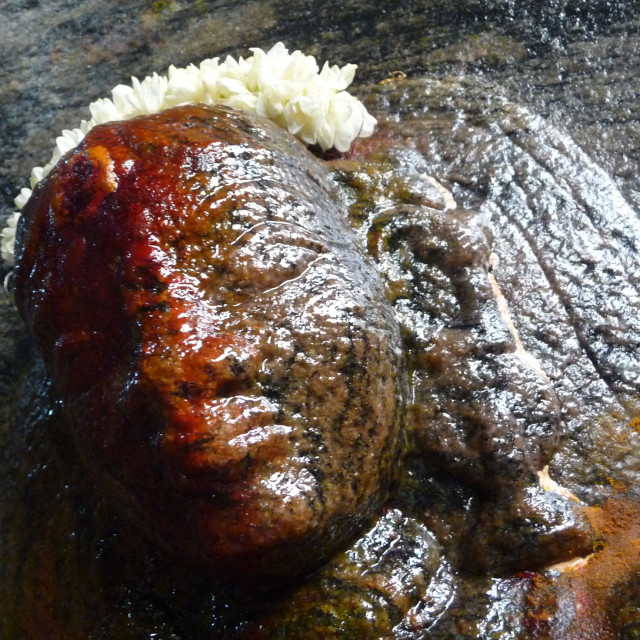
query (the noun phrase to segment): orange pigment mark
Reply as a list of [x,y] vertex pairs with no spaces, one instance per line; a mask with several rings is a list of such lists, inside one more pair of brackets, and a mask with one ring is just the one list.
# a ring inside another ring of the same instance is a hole
[[584,576],[588,579],[592,589],[600,591],[602,596],[607,595],[610,587],[640,570],[640,505],[623,498],[611,498],[603,507],[593,507],[586,510],[586,515],[597,534],[599,550],[584,570]]
[[391,72],[391,74],[386,78],[377,83],[382,86],[388,84],[403,80],[407,78],[407,74],[400,70],[396,70]]
[[98,145],[88,149],[87,154],[97,169],[96,179],[98,187],[108,193],[114,192],[118,185],[118,178],[115,169],[115,164],[107,148],[103,146]]
[[593,507],[586,510],[586,515],[596,534],[597,540],[594,550],[594,554],[586,565],[577,571],[564,576],[561,587],[570,589],[575,595],[575,616],[565,640],[590,640],[597,637],[601,640],[614,640],[616,634],[610,627],[608,615],[608,600],[615,586],[629,579],[640,570],[640,505],[620,497],[613,497],[602,507]]
[[610,617],[611,597],[617,587],[624,584],[640,571],[640,504],[634,503],[622,494],[610,499],[601,507],[586,508],[585,513],[596,534],[594,553],[583,561],[569,564],[559,574],[554,571],[544,575],[537,575],[532,578],[531,589],[527,598],[528,610],[523,622],[530,640],[617,640],[617,632],[613,629]]
[[610,477],[606,478],[613,490],[617,494],[623,494],[627,493],[627,487],[623,482]]

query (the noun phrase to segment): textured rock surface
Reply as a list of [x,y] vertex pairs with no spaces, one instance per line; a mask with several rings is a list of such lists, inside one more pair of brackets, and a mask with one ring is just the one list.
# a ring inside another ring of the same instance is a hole
[[[410,0],[382,8],[378,2],[255,1],[232,4],[205,0],[192,3],[136,1],[123,5],[92,2],[32,2],[13,0],[0,8],[0,53],[3,60],[0,88],[0,196],[7,215],[32,166],[48,161],[54,136],[87,115],[84,106],[133,74],[141,76],[212,55],[238,54],[248,46],[268,47],[277,40],[338,63],[358,62],[359,93],[380,116],[391,115],[377,140],[387,146],[392,138],[414,153],[398,157],[402,167],[433,174],[453,190],[459,206],[479,210],[493,231],[494,271],[524,346],[541,362],[559,400],[562,420],[560,452],[551,459],[551,473],[590,503],[602,504],[602,521],[594,524],[609,552],[580,577],[547,573],[472,577],[434,564],[439,545],[430,546],[423,566],[408,557],[432,538],[408,515],[380,522],[379,544],[367,548],[385,557],[385,536],[397,536],[404,551],[383,564],[397,581],[361,581],[363,541],[355,544],[351,565],[340,556],[296,595],[274,596],[267,606],[282,610],[282,619],[269,617],[264,628],[274,638],[297,615],[290,603],[308,602],[317,617],[323,609],[312,604],[324,598],[332,601],[321,637],[350,637],[339,621],[327,622],[341,610],[335,579],[350,587],[344,602],[373,633],[399,638],[500,638],[633,637],[638,617],[637,575],[640,564],[632,539],[638,517],[623,501],[635,502],[638,491],[638,342],[637,223],[640,204],[640,108],[635,89],[640,53],[635,2],[612,3]],[[0,571],[0,635],[9,639],[54,637],[137,638],[145,635],[176,640],[203,636],[237,638],[250,619],[259,623],[264,612],[229,609],[233,594],[212,593],[208,585],[164,563],[106,505],[96,502],[90,481],[73,464],[73,447],[13,308],[4,300],[1,308],[0,537],[4,553]],[[425,508],[425,520],[444,546],[453,538],[476,539],[450,512],[487,514],[474,492],[416,460],[402,508]],[[410,75],[405,81],[373,87],[397,69]],[[607,597],[588,589],[592,580],[612,589]],[[398,570],[399,565],[418,572],[415,582]],[[608,507],[607,497],[617,493],[621,508]]]
[[[493,249],[498,259],[492,271],[509,304],[510,312],[525,348],[540,361],[560,400],[567,445],[553,463],[554,474],[593,501],[609,476],[637,485],[637,433],[629,426],[638,410],[640,367],[638,308],[640,300],[638,289],[640,224],[631,199],[625,195],[629,182],[617,183],[565,133],[527,109],[497,102],[489,108],[478,104],[486,95],[486,85],[464,83],[464,94],[458,93],[450,105],[435,111],[433,97],[450,88],[434,81],[407,83],[401,90],[380,88],[378,96],[389,111],[397,109],[408,117],[393,130],[404,138],[404,144],[420,150],[424,170],[446,180],[460,204],[479,209],[494,233]],[[449,133],[469,151],[453,154],[450,145],[433,134],[434,130]],[[423,103],[424,113],[417,118],[405,112],[402,102],[409,94],[415,96],[411,110]],[[582,455],[589,455],[590,465],[584,465]]]
[[182,559],[252,585],[301,576],[322,564],[375,514],[383,502],[400,453],[407,389],[398,325],[386,300],[381,279],[358,246],[326,169],[303,146],[270,122],[221,107],[188,106],[168,110],[159,115],[98,127],[44,180],[23,211],[17,244],[15,287],[16,303],[48,366],[88,469],[116,484],[116,500],[130,502],[152,533]]

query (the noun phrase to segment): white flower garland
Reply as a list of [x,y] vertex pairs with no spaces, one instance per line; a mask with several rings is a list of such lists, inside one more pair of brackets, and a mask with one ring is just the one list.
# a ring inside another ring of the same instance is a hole
[[[206,59],[197,67],[193,64],[183,68],[169,67],[167,76],[151,75],[140,81],[133,76],[131,86],[119,85],[112,90],[112,98],[99,99],[89,105],[91,120],[82,121],[79,128],[64,131],[56,140],[56,148],[48,164],[43,167],[35,167],[31,173],[31,188],[23,188],[14,201],[19,210],[23,208],[36,184],[48,174],[61,157],[80,143],[89,130],[102,123],[129,119],[139,115],[156,113],[172,106],[195,103],[222,104],[268,117],[309,145],[317,145],[324,150],[334,148],[341,152],[348,151],[356,137],[366,137],[372,134],[376,121],[359,101],[344,90],[353,82],[356,65],[348,64],[341,68],[325,63],[320,71],[314,57],[295,51],[291,55],[280,41],[266,53],[258,48],[251,49],[253,55],[245,59],[228,57],[220,64],[218,58]],[[16,227],[20,214],[14,211],[0,234],[0,255],[7,265],[13,265]]]

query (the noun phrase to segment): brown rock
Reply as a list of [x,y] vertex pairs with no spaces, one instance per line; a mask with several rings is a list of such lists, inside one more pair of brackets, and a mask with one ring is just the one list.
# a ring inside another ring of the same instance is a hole
[[16,298],[20,311],[36,339],[70,417],[80,455],[112,496],[139,516],[146,530],[177,556],[243,583],[260,584],[285,581],[315,569],[356,533],[381,504],[398,452],[406,381],[401,361],[399,332],[375,270],[358,249],[324,168],[299,144],[270,123],[220,107],[188,106],[133,120],[95,127],[40,185],[24,211],[16,268]]

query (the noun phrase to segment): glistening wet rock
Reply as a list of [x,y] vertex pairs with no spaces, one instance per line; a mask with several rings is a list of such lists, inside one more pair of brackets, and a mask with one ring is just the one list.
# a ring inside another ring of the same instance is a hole
[[[640,116],[636,88],[640,56],[636,4],[627,0],[589,2],[399,0],[391,9],[378,3],[265,0],[227,4],[211,0],[189,3],[133,1],[119,5],[86,0],[39,3],[9,0],[0,8],[4,80],[0,87],[2,157],[0,170],[3,216],[10,213],[18,188],[27,185],[30,168],[47,161],[56,134],[87,117],[86,105],[132,75],[140,76],[211,56],[247,54],[250,46],[270,47],[278,38],[323,60],[358,63],[359,96],[368,101],[379,89],[373,85],[399,69],[410,76],[378,104],[380,115],[408,121],[410,158],[414,173],[435,175],[455,192],[459,207],[479,210],[489,195],[495,206],[483,213],[494,233],[493,249],[500,261],[493,268],[525,345],[543,363],[562,405],[561,452],[552,459],[551,476],[568,483],[581,497],[597,503],[620,489],[635,502],[638,442],[632,424],[636,394],[614,391],[603,381],[580,345],[563,304],[549,295],[547,279],[522,231],[510,230],[498,194],[505,194],[516,213],[524,201],[570,202],[593,187],[599,194],[618,190],[633,209],[640,204],[637,154]],[[96,503],[91,484],[74,463],[74,450],[61,434],[69,432],[12,306],[2,299],[1,442],[0,537],[4,554],[0,563],[0,635],[12,639],[55,637],[135,638],[156,636],[169,639],[203,637],[234,638],[242,624],[243,610],[229,618],[233,597],[212,590],[161,561],[102,503]],[[430,627],[413,632],[413,638],[519,638],[565,637],[583,593],[569,573],[558,601],[557,574],[539,572],[522,575],[473,577],[454,571],[452,596]],[[429,467],[419,475],[421,495],[429,497],[430,524],[441,540],[477,540],[456,518],[447,522],[448,505],[475,510],[479,497],[445,473]],[[582,637],[598,637],[610,610],[613,630],[622,638],[634,631],[639,604],[635,577],[623,576],[607,604],[592,600],[581,609]],[[538,164],[510,145],[506,121],[516,122],[515,138],[529,138],[525,145],[564,146],[565,166]],[[579,189],[557,189],[553,177],[568,170],[577,176],[584,170],[590,181]],[[578,297],[608,284],[584,277]],[[343,596],[364,616],[371,600],[352,598],[353,591]],[[520,198],[510,183],[514,162],[520,162]],[[537,189],[529,189],[538,170],[547,174]],[[340,637],[340,621],[326,635]],[[524,104],[528,117],[512,117]]]
[[639,251],[640,223],[637,215],[614,181],[566,134],[541,117],[498,98],[486,104],[487,91],[481,82],[453,84],[435,81],[403,81],[378,87],[373,95],[386,112],[402,116],[402,123],[388,126],[413,152],[423,170],[442,179],[452,190],[460,206],[475,207],[491,227],[496,261],[492,271],[507,301],[513,322],[525,349],[538,360],[560,402],[564,438],[559,452],[551,463],[552,473],[589,501],[602,500],[610,491],[609,477],[631,488],[639,484],[638,434],[629,425],[637,413],[640,390]]
[[120,506],[141,519],[149,534],[178,558],[217,577],[258,586],[296,579],[320,566],[361,529],[383,504],[400,451],[406,396],[406,381],[398,328],[377,274],[363,255],[347,225],[328,172],[303,146],[269,121],[224,108],[191,106],[95,128],[37,189],[24,211],[19,231],[15,286],[17,305],[42,354],[69,419],[79,454],[90,472]]

